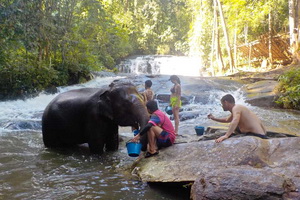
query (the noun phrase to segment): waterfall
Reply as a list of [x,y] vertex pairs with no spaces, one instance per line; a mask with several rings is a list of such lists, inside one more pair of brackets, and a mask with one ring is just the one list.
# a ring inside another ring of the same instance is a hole
[[169,75],[173,74],[185,76],[203,76],[203,66],[201,58],[197,57],[177,56],[140,56],[133,58],[129,58],[122,61],[117,67],[120,72],[129,73],[139,74],[164,75]]

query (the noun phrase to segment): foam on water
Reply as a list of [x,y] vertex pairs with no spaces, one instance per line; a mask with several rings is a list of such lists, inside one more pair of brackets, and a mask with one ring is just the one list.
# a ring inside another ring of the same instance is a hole
[[4,101],[0,103],[1,112],[0,113],[0,134],[6,131],[11,132],[9,131],[28,130],[34,131],[36,130],[41,131],[41,118],[44,110],[49,103],[54,98],[59,94],[70,90],[88,87],[100,87],[104,85],[108,85],[110,83],[115,79],[124,78],[119,76],[114,77],[97,77],[87,83],[69,86],[61,87],[58,88],[58,93],[54,94],[48,94],[42,93],[36,97],[23,100]]

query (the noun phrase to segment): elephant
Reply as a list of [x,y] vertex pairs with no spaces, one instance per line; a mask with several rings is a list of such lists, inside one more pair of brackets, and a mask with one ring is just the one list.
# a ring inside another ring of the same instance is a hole
[[118,150],[119,142],[118,126],[130,126],[143,128],[147,123],[149,119],[149,115],[145,106],[145,103],[134,85],[129,82],[114,81],[110,85],[103,88],[86,88],[71,90],[60,94],[49,103],[45,109],[42,118],[42,133],[44,145],[49,148],[68,148],[79,144],[88,143],[89,149],[92,154],[101,154],[105,151],[114,151]]

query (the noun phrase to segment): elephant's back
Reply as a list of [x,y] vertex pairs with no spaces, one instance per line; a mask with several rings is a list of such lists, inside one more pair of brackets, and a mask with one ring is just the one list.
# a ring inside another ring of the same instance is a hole
[[49,103],[44,112],[42,121],[44,122],[46,120],[50,118],[51,118],[51,122],[53,120],[57,121],[66,116],[68,116],[68,118],[71,118],[84,115],[87,111],[86,108],[92,104],[97,102],[99,98],[99,97],[105,90],[106,89],[92,88],[83,88],[81,89],[71,90],[60,94]]
[[59,94],[54,100],[56,99],[56,101],[71,101],[75,99],[78,100],[82,99],[83,100],[87,100],[92,98],[95,96],[101,95],[105,90],[103,87],[102,89],[96,88],[84,88],[80,89],[72,90]]
[[78,89],[65,92],[60,94],[49,103],[45,110],[43,114],[42,121],[42,127],[43,139],[46,146],[54,146],[59,141],[68,144],[68,143],[73,144],[81,143],[85,142],[85,138],[80,134],[84,132],[86,116],[93,110],[87,110],[93,108],[92,104],[97,102],[100,96],[105,90],[97,88],[84,88],[82,89]]
[[60,94],[49,103],[50,106],[58,105],[62,105],[66,104],[70,105],[74,104],[75,106],[76,104],[78,105],[82,104],[87,103],[92,100],[99,97],[105,90],[106,89],[92,88],[83,88],[81,89],[71,90]]

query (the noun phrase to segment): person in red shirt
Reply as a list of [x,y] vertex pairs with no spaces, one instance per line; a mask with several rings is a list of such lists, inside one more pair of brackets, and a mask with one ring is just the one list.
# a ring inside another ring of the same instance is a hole
[[148,110],[148,111],[151,115],[150,119],[148,123],[132,140],[134,142],[138,142],[140,139],[143,147],[142,150],[147,150],[146,155],[145,153],[145,158],[147,158],[158,154],[159,152],[158,150],[161,148],[170,146],[174,144],[176,136],[175,134],[175,130],[172,123],[166,114],[160,110],[159,111],[157,103],[155,100],[151,100],[147,102],[146,106]]

